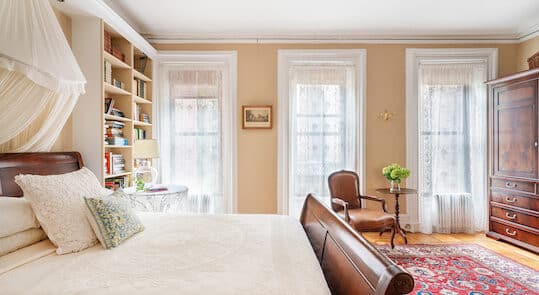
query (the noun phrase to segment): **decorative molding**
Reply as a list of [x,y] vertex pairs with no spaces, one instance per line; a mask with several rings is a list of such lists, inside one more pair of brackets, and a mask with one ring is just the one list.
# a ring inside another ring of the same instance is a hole
[[[359,151],[359,155],[356,159],[355,168],[359,173],[361,183],[366,183],[365,173],[366,131],[366,93],[367,82],[366,84],[367,52],[365,49],[315,50],[278,50],[278,106],[277,110],[278,126],[278,153],[277,202],[278,214],[288,214],[290,178],[288,169],[289,165],[289,100],[288,87],[289,83],[288,70],[290,63],[300,63],[304,62],[308,63],[318,59],[321,61],[330,61],[338,63],[350,63],[356,66],[357,112],[359,120],[358,136],[356,136],[356,145]],[[365,193],[365,186],[362,186],[361,193]]]
[[[498,49],[494,48],[453,48],[429,49],[407,48],[406,53],[406,138],[406,167],[415,172],[407,180],[408,187],[418,189],[418,170],[419,137],[418,133],[419,129],[418,114],[419,110],[418,97],[418,66],[422,63],[444,63],[467,62],[483,62],[487,64],[487,75],[489,80],[493,79],[497,76],[498,64]],[[419,224],[419,195],[414,197],[407,196],[406,202],[406,206],[410,224]]]
[[219,35],[162,35],[142,34],[146,39],[152,43],[165,44],[191,44],[195,43],[206,44],[224,44],[222,43],[234,44],[323,44],[331,43],[338,44],[449,44],[487,44],[520,43],[535,37],[539,35],[539,24],[517,34],[479,35],[481,34],[467,35],[394,35],[382,34],[378,35],[374,34],[368,35],[290,35],[231,35],[227,36]]

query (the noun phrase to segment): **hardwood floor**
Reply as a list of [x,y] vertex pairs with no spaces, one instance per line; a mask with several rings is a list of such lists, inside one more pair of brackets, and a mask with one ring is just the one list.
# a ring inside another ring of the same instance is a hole
[[[418,233],[407,233],[408,244],[445,244],[472,243],[478,244],[502,255],[510,258],[522,264],[530,267],[539,270],[539,255],[507,243],[495,240],[487,237],[483,234],[432,234],[430,235]],[[380,237],[378,233],[363,233],[364,237],[368,239],[372,243],[376,245],[381,245],[385,244],[389,245],[390,241],[390,233],[384,233],[384,235]],[[395,247],[405,244],[401,237],[397,235],[395,238]]]

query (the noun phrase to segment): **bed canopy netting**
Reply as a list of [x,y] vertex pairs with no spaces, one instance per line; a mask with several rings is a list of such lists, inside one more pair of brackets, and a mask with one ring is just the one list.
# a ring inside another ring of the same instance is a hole
[[80,95],[84,93],[85,79],[69,46],[48,0],[1,0],[0,6],[0,152],[49,151],[53,145],[70,115]]

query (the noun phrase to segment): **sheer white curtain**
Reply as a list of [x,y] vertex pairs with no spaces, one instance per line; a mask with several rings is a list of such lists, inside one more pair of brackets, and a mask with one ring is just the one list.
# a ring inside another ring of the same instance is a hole
[[161,163],[164,181],[186,185],[189,190],[189,197],[185,202],[186,211],[196,213],[224,213],[227,209],[227,201],[225,197],[225,179],[223,166],[225,154],[224,147],[223,112],[223,102],[230,98],[226,96],[224,80],[225,72],[221,65],[199,64],[183,64],[165,67],[163,78],[164,82],[161,93],[163,108],[161,133],[164,155]]
[[66,40],[54,13],[47,0],[6,0],[0,2],[0,124],[0,152],[49,151],[70,115],[79,97],[84,91],[85,79]]
[[487,224],[486,177],[486,138],[487,108],[486,87],[484,82],[487,78],[487,68],[485,63],[454,63],[452,64],[420,64],[419,69],[419,101],[420,105],[419,122],[419,163],[420,167],[419,176],[420,204],[419,202],[420,231],[425,233],[440,232],[472,232],[485,230]]
[[356,150],[357,131],[355,75],[354,67],[350,65],[320,65],[301,65],[291,66],[289,72],[290,124],[290,156],[289,163],[290,167],[289,212],[291,216],[299,216],[305,198],[308,193],[313,193],[318,197],[324,199],[329,203],[329,194],[327,179],[332,172],[343,169],[354,170],[358,154]]

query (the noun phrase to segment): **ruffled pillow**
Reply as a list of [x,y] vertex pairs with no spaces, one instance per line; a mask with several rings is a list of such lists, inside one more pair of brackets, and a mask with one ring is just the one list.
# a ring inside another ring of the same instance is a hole
[[19,175],[15,177],[15,181],[22,189],[25,197],[29,202],[40,224],[52,243],[57,246],[56,254],[63,254],[77,252],[95,245],[98,241],[85,214],[85,205],[83,197],[88,196],[94,196],[107,195],[109,191],[102,187],[95,175],[88,168],[83,168],[77,171],[64,174],[43,176],[39,175]]

